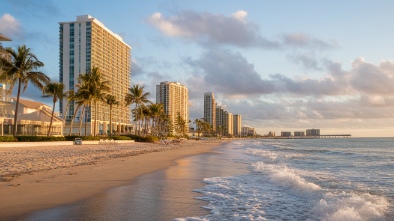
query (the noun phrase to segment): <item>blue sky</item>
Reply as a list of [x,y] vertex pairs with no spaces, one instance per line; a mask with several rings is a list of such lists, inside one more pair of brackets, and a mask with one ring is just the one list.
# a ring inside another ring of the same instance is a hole
[[[58,22],[73,21],[77,15],[88,14],[96,18],[112,31],[122,36],[124,41],[132,47],[132,84],[143,84],[152,95],[150,100],[155,101],[155,85],[162,81],[176,81],[186,85],[189,89],[190,119],[202,118],[203,113],[203,92],[213,92],[221,105],[226,107],[229,112],[243,115],[243,124],[257,128],[258,133],[303,130],[309,128],[320,128],[322,134],[349,133],[355,136],[394,136],[394,43],[394,31],[391,24],[394,19],[394,1],[385,0],[371,1],[362,0],[332,1],[314,1],[310,0],[290,1],[241,0],[227,1],[184,1],[125,1],[99,1],[2,0],[0,10],[0,32],[12,38],[13,42],[5,42],[2,46],[11,47],[26,44],[46,66],[42,71],[54,80],[58,79]],[[50,103],[50,99],[46,100],[40,97],[40,92],[29,86],[23,97]]]

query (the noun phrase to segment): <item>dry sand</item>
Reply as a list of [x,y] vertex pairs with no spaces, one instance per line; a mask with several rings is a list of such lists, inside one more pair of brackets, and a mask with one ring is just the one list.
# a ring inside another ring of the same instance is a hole
[[220,145],[220,141],[185,141],[179,145],[173,144],[167,145],[140,143],[119,144],[111,145],[94,145],[60,146],[0,148],[0,220],[7,220],[12,217],[17,217],[34,211],[75,202],[95,195],[110,188],[127,184],[133,181],[136,177],[162,169],[166,168],[174,164],[175,160],[192,155],[211,152],[213,148]]

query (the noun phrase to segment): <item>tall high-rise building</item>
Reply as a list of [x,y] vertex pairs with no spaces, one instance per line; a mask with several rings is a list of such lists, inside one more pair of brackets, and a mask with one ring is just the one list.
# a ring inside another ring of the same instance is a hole
[[226,111],[222,107],[216,104],[216,130],[219,135],[225,135],[224,121],[225,117],[224,112]]
[[241,136],[242,120],[242,119],[241,115],[237,114],[236,114],[234,115],[233,116],[233,135],[236,136]]
[[172,129],[171,133],[177,133],[175,129],[178,124],[178,118],[181,117],[186,123],[184,130],[187,132],[189,118],[188,101],[188,91],[187,87],[177,82],[171,82],[165,81],[167,82],[161,82],[160,85],[156,85],[156,103],[162,103],[164,107],[165,114],[169,116],[172,124]]
[[225,134],[223,135],[229,136],[233,135],[233,114],[226,111],[224,111],[224,124]]
[[212,92],[209,92],[204,94],[204,120],[210,124],[214,132],[215,130],[216,132],[216,105],[214,95]]
[[[98,67],[103,76],[103,80],[110,82],[110,94],[115,96],[117,101],[123,102],[126,94],[130,85],[131,63],[131,47],[125,43],[119,35],[115,34],[96,19],[88,15],[77,16],[77,21],[65,22],[59,22],[59,32],[60,62],[59,66],[60,80],[64,85],[65,91],[73,90],[77,91],[76,85],[80,74],[88,73],[94,67]],[[96,132],[100,134],[105,134],[109,133],[110,111],[109,106],[102,102],[97,102],[97,113],[95,113],[94,106],[86,111],[86,115],[82,116],[82,107],[77,113],[74,121],[86,123],[88,127],[88,134],[93,133],[95,114],[97,114]],[[118,105],[112,109],[112,116],[113,130],[116,132],[124,132],[131,131],[130,108],[123,105]],[[73,101],[68,105],[67,99],[62,99],[60,107],[60,112],[65,118],[69,124],[77,106]],[[78,131],[78,124],[74,124],[75,126],[74,133]]]

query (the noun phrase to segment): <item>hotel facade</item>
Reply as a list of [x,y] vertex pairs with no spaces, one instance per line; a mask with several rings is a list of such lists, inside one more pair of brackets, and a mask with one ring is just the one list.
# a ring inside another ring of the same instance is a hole
[[156,103],[162,103],[164,107],[164,111],[167,116],[169,116],[170,120],[172,124],[172,129],[171,133],[175,135],[175,127],[178,122],[178,116],[182,117],[182,119],[186,122],[185,129],[187,131],[188,124],[189,120],[188,97],[188,91],[187,87],[177,82],[171,82],[165,81],[167,82],[161,82],[160,85],[156,85]]
[[[78,76],[89,72],[94,67],[98,67],[102,75],[104,81],[108,81],[110,88],[109,94],[114,95],[121,104],[112,108],[112,124],[113,132],[123,133],[132,131],[130,107],[123,105],[124,99],[130,85],[131,65],[131,47],[125,43],[119,35],[115,34],[102,23],[89,15],[77,16],[76,21],[66,22],[59,22],[59,68],[60,82],[64,83],[65,92],[71,90],[77,92]],[[82,107],[77,111],[72,130],[73,135],[79,131],[79,121],[87,126],[88,135],[93,133],[94,123],[96,123],[96,134],[109,134],[109,127],[110,106],[102,102],[97,102],[97,112],[96,114],[94,104],[86,110],[84,116],[82,116]],[[60,102],[60,112],[66,121],[66,128],[65,133],[69,133],[67,127],[70,123],[76,108],[76,103],[71,101],[69,105],[66,98]],[[94,121],[97,114],[97,122]]]

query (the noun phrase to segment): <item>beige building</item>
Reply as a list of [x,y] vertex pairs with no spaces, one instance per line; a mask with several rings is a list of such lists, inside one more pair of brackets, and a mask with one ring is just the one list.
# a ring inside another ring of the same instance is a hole
[[242,119],[241,115],[237,114],[233,115],[233,135],[236,136],[241,136],[241,135],[242,130],[241,132],[242,125],[241,127],[242,123]]
[[185,128],[186,133],[187,131],[189,119],[188,100],[188,91],[187,87],[177,82],[171,82],[165,81],[167,82],[161,82],[160,85],[156,85],[156,103],[162,103],[164,107],[164,112],[169,116],[172,123],[172,129],[171,133],[175,134],[175,128],[178,123],[178,115],[186,122]]
[[[52,107],[39,102],[24,99],[20,99],[19,103],[17,129],[17,135],[47,135],[51,119],[52,111]],[[12,129],[14,112],[16,103],[16,98],[12,102],[1,107],[7,113],[11,113],[7,115],[8,117],[3,118],[1,122],[0,135],[12,135]],[[50,134],[52,136],[62,136],[63,132],[63,127],[64,121],[59,117],[55,114]]]
[[[65,85],[65,91],[76,90],[77,79],[80,74],[88,73],[92,67],[98,67],[102,74],[103,80],[110,81],[110,94],[115,96],[118,101],[122,104],[130,86],[131,62],[131,47],[124,42],[121,37],[110,30],[102,23],[89,15],[77,16],[77,21],[65,22],[59,22],[60,70],[60,81]],[[83,124],[87,124],[88,135],[93,133],[95,115],[97,114],[96,130],[96,134],[105,134],[109,133],[109,117],[110,113],[109,106],[102,102],[98,102],[96,114],[94,106],[87,110],[85,116],[81,116],[82,108],[76,114],[73,132],[74,134],[78,132],[79,123],[82,119]],[[131,113],[130,108],[123,105],[119,105],[112,108],[112,115],[113,131],[121,133],[130,132],[132,127],[131,122]],[[60,111],[69,126],[76,107],[73,101],[68,108],[67,113],[65,113],[68,102],[64,98],[60,103]]]
[[241,129],[241,133],[243,137],[250,136],[255,136],[256,134],[255,128],[254,128],[247,126],[243,126]]
[[224,111],[224,131],[225,131],[224,135],[228,136],[232,136],[233,134],[233,114],[226,111]]
[[211,126],[213,131],[216,131],[216,104],[214,94],[211,92],[207,92],[209,93],[204,93],[204,118],[205,122],[208,122]]

